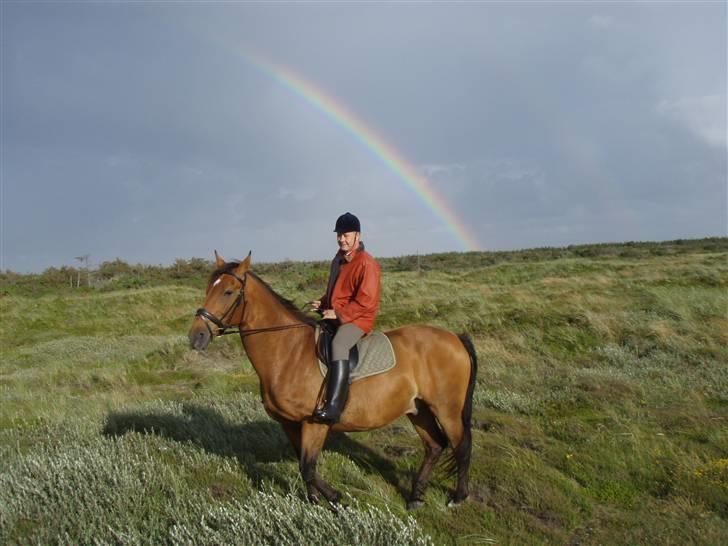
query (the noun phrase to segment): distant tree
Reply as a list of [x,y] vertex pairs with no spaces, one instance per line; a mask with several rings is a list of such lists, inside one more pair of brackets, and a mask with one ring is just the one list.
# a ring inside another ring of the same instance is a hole
[[115,260],[102,262],[97,269],[96,274],[103,279],[111,279],[126,275],[130,275],[135,273],[135,268],[119,258],[113,259]]
[[[91,285],[90,278],[89,265],[89,261],[90,255],[86,254],[81,256],[76,256],[75,259],[84,264],[84,268],[86,272],[87,282],[88,287]],[[81,272],[80,268],[78,272],[77,283],[77,287],[80,287]]]

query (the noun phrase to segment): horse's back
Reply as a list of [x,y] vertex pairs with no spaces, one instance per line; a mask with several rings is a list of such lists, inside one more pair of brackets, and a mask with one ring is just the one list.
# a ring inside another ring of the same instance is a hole
[[435,326],[414,324],[404,326],[383,332],[390,340],[395,350],[395,354],[402,353],[403,357],[407,358],[406,352],[419,355],[422,360],[454,359],[469,363],[468,353],[458,335],[450,331]]
[[392,330],[386,331],[394,349],[397,360],[397,367],[402,366],[401,372],[411,373],[416,383],[419,396],[426,401],[452,399],[453,392],[464,396],[470,379],[472,366],[469,353],[458,335],[445,329],[427,325],[408,325]]

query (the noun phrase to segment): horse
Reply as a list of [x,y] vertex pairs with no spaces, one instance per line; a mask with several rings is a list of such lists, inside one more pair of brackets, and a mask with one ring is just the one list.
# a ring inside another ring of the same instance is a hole
[[333,508],[340,500],[342,495],[319,476],[316,470],[317,460],[330,431],[363,431],[381,428],[403,415],[408,417],[424,444],[424,458],[413,482],[407,505],[410,510],[422,506],[424,494],[432,469],[446,448],[452,449],[449,459],[450,474],[457,474],[456,487],[447,506],[457,505],[468,497],[468,482],[472,448],[471,431],[472,400],[477,371],[477,356],[469,336],[425,325],[408,325],[384,332],[391,342],[396,358],[396,365],[388,371],[358,380],[351,384],[348,401],[338,423],[332,425],[315,422],[311,416],[320,400],[324,384],[315,348],[315,319],[301,311],[290,301],[277,294],[264,280],[250,270],[251,253],[242,261],[227,262],[215,251],[215,269],[209,277],[203,304],[197,311],[188,334],[191,347],[204,351],[215,336],[238,332],[245,350],[259,378],[262,403],[268,415],[280,423],[296,454],[309,502],[320,503],[320,493]]

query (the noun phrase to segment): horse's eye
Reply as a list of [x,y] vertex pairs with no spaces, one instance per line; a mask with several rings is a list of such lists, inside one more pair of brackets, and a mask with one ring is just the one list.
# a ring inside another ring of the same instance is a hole
[[231,295],[233,292],[233,291],[229,289],[227,290],[223,293],[227,296]]

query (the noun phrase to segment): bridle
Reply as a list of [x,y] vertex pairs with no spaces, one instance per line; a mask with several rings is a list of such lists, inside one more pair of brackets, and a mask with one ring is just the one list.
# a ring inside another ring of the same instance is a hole
[[195,316],[202,318],[211,336],[214,337],[215,335],[210,326],[210,321],[220,329],[217,335],[223,335],[235,333],[240,330],[240,325],[225,324],[225,319],[234,312],[242,300],[245,306],[245,288],[247,280],[247,271],[242,278],[234,273],[228,272],[224,272],[219,276],[226,275],[233,276],[240,284],[240,288],[236,298],[220,318],[216,316],[203,307],[197,309]]
[[[263,328],[245,329],[241,327],[247,303],[245,296],[245,291],[247,280],[247,272],[241,277],[231,272],[222,272],[220,276],[227,275],[231,276],[237,280],[241,285],[236,298],[232,303],[219,318],[203,307],[197,309],[195,316],[202,319],[209,332],[212,337],[230,334],[238,333],[242,336],[263,332],[282,330],[300,327],[309,325],[304,322]],[[242,301],[243,309],[240,322],[236,324],[225,323],[225,320],[234,313]],[[216,335],[210,326],[211,322],[219,328]]]

